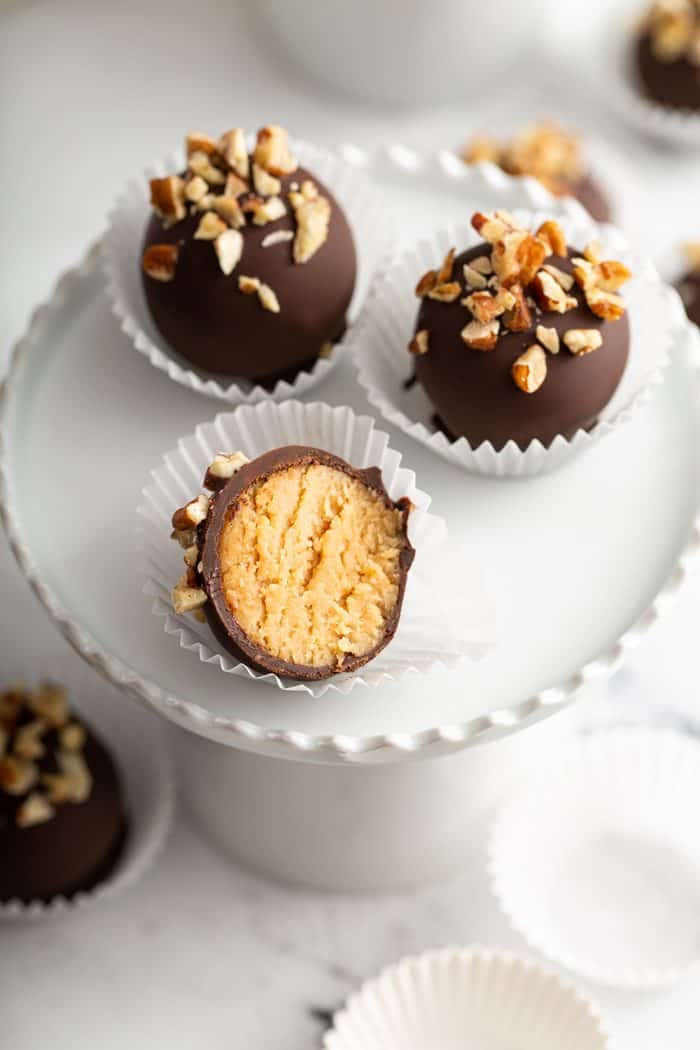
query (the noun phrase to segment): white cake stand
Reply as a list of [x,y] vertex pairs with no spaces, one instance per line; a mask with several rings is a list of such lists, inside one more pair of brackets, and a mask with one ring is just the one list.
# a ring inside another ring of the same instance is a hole
[[[700,452],[692,328],[651,400],[628,425],[559,472],[521,483],[467,476],[398,432],[391,439],[449,524],[485,568],[500,611],[500,643],[486,659],[459,670],[316,699],[233,678],[199,661],[165,634],[142,592],[133,516],[147,472],[169,447],[222,407],[168,381],[132,348],[111,317],[94,248],[78,268],[65,275],[17,348],[4,390],[2,414],[2,513],[18,563],[48,611],[84,658],[117,685],[188,732],[175,734],[187,800],[214,837],[236,857],[277,877],[339,889],[390,886],[434,879],[465,861],[476,816],[486,812],[528,763],[543,761],[563,723],[559,718],[519,732],[569,704],[588,684],[610,675],[679,590],[698,545],[697,482]],[[403,243],[478,207],[577,207],[551,199],[539,185],[491,171],[466,173],[452,157],[426,158],[399,147],[372,157],[348,149],[351,162],[366,164],[387,188],[387,204],[399,222]],[[349,360],[313,396],[368,412]]]

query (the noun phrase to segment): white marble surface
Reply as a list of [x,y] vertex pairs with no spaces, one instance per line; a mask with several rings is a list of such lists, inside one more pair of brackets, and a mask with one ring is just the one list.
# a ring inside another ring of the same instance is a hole
[[[102,225],[112,198],[126,177],[148,160],[169,150],[185,128],[276,120],[326,142],[353,141],[369,146],[392,140],[433,148],[457,143],[475,124],[512,124],[524,115],[566,114],[613,150],[631,181],[622,191],[628,231],[668,274],[677,267],[676,244],[700,229],[697,205],[700,159],[669,156],[610,121],[572,81],[538,93],[528,74],[516,100],[495,97],[476,120],[468,102],[411,113],[365,108],[309,83],[268,45],[248,5],[225,1],[91,4],[85,0],[0,4],[0,136],[5,162],[0,211],[0,352],[3,361],[37,301],[45,297],[58,273],[77,259]],[[480,846],[475,843],[475,862],[458,882],[409,897],[342,899],[290,893],[234,870],[212,850],[183,817],[158,868],[130,894],[93,913],[48,924],[0,929],[0,1046],[31,1050],[47,1039],[54,1048],[208,1048],[214,1050],[255,1045],[263,1050],[316,1045],[320,1028],[309,1016],[310,1007],[333,1008],[362,979],[407,951],[470,941],[519,945],[489,899]],[[696,629],[700,607],[699,578],[605,692],[629,713],[640,703],[692,714],[697,710]],[[51,670],[81,691],[104,689],[48,622],[3,548],[0,552],[0,580],[4,601],[0,647],[3,679]],[[663,994],[639,996],[591,990],[609,1019],[619,1050],[695,1049],[700,975]]]

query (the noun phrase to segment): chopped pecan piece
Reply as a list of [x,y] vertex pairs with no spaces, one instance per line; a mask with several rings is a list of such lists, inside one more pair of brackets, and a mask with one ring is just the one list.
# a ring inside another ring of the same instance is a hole
[[229,454],[219,453],[208,466],[203,483],[204,487],[212,491],[216,491],[242,467],[250,460],[240,450]]
[[416,296],[420,298],[426,297],[431,290],[437,285],[437,272],[434,270],[429,270],[420,278],[416,286],[415,291]]
[[530,394],[536,392],[545,381],[547,373],[547,364],[545,352],[539,345],[534,344],[516,359],[512,366],[512,376],[517,386],[524,392]]
[[510,331],[526,331],[531,327],[532,321],[531,311],[521,286],[517,284],[512,286],[508,289],[514,300],[514,306],[505,312],[502,319],[504,327]]
[[218,151],[234,173],[242,179],[247,179],[249,175],[249,159],[245,141],[245,134],[241,128],[234,128],[224,133],[221,137],[218,144]]
[[293,173],[298,167],[297,161],[290,153],[288,145],[288,136],[286,130],[279,126],[272,125],[261,128],[258,133],[253,158],[255,163],[267,172],[275,176],[281,176]]
[[563,336],[563,341],[567,348],[575,355],[583,355],[591,352],[601,347],[603,342],[602,335],[598,329],[569,329]]
[[235,229],[239,229],[245,225],[245,216],[238,201],[235,197],[226,195],[214,196],[211,201],[211,209],[231,226]]
[[184,574],[172,590],[171,597],[174,612],[178,615],[184,614],[201,608],[206,604],[207,598],[206,592],[200,587],[192,586],[191,581],[187,574]]
[[168,176],[163,178],[157,178],[150,180],[150,202],[153,209],[161,218],[166,226],[171,225],[184,219],[186,215],[185,190],[184,180],[178,176]]
[[188,158],[188,168],[195,175],[199,176],[203,179],[210,185],[222,185],[226,182],[226,177],[223,171],[216,167],[208,154],[202,151],[195,151]]
[[194,131],[189,133],[186,138],[186,153],[188,158],[194,153],[199,152],[203,153],[209,157],[215,156],[218,151],[217,143],[213,138],[203,133]]
[[266,171],[255,162],[252,168],[254,190],[261,196],[274,196],[279,194],[281,189],[281,181],[277,178]]
[[202,217],[194,234],[194,239],[215,241],[218,236],[226,231],[227,227],[226,223],[212,211],[207,211]]
[[176,244],[155,244],[148,247],[144,253],[142,261],[143,270],[149,277],[162,282],[168,282],[174,279],[180,250]]
[[265,309],[273,313],[280,313],[280,307],[278,299],[273,289],[268,285],[264,283],[260,283],[258,290],[258,297],[261,304]]
[[243,250],[243,237],[239,230],[226,229],[216,237],[214,245],[221,270],[227,276],[233,272],[241,257]]
[[607,292],[598,288],[589,289],[585,294],[587,303],[591,311],[598,317],[607,321],[617,321],[625,314],[625,304],[622,297],[612,292]]
[[550,254],[565,258],[568,253],[566,237],[559,223],[553,220],[547,220],[541,224],[536,232],[536,236],[545,242],[549,249]]
[[483,351],[489,351],[494,349],[498,341],[499,325],[499,320],[494,320],[487,324],[483,324],[476,320],[472,320],[461,332],[461,337],[465,344],[472,349]]
[[539,270],[531,284],[531,289],[541,309],[558,313],[565,313],[579,305],[576,298],[568,295],[556,279],[544,270]]
[[409,351],[413,354],[419,356],[427,353],[429,348],[429,333],[427,329],[423,329],[416,332],[408,347]]
[[488,284],[487,280],[487,276],[477,270],[471,264],[465,263],[463,266],[463,275],[467,288],[475,290],[482,290],[486,289]]
[[551,354],[557,354],[560,349],[560,342],[559,335],[556,329],[552,327],[547,327],[539,324],[536,328],[536,337],[543,347]]
[[448,282],[446,283],[436,284],[427,294],[429,298],[437,301],[450,303],[454,301],[461,295],[461,285],[457,282]]
[[255,197],[249,197],[242,206],[243,211],[252,215],[253,224],[262,226],[277,220],[285,215],[286,211],[284,203],[280,197],[271,197],[264,200],[257,196]]
[[305,263],[320,249],[327,239],[331,212],[331,205],[327,198],[317,195],[311,195],[305,182],[301,192],[295,191],[290,192],[289,199],[294,210],[297,227],[293,248],[293,256],[295,263]]
[[55,815],[55,811],[46,798],[39,792],[33,792],[19,806],[15,815],[15,822],[18,828],[25,829],[49,821]]
[[185,195],[188,201],[194,203],[198,203],[208,192],[209,188],[207,183],[200,175],[194,175],[186,182],[185,189]]
[[223,194],[227,197],[237,198],[249,191],[249,186],[247,182],[234,172],[229,172],[226,178]]
[[183,507],[175,511],[172,517],[172,526],[175,531],[179,532],[193,529],[203,521],[207,516],[209,508],[209,497],[204,494],[200,494],[195,498],[191,500]]
[[553,265],[546,263],[541,268],[551,275],[560,285],[567,292],[573,288],[575,281],[573,275],[568,273]]

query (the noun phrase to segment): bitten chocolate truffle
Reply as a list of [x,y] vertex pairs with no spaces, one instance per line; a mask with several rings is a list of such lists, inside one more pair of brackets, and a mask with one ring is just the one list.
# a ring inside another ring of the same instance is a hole
[[555,196],[575,196],[597,222],[608,222],[611,218],[611,210],[605,194],[587,167],[579,138],[553,123],[542,122],[527,126],[509,141],[500,141],[492,137],[478,136],[466,144],[461,153],[462,159],[469,164],[486,161],[496,164],[509,174],[519,176],[529,175],[537,179]]
[[523,450],[536,438],[547,448],[559,433],[569,439],[579,428],[590,429],[618,387],[629,354],[629,329],[623,301],[617,290],[632,276],[622,263],[601,258],[599,245],[591,243],[581,252],[570,250],[561,227],[554,221],[544,222],[534,234],[518,226],[506,211],[488,215],[476,213],[471,222],[485,242],[458,255],[452,248],[440,269],[424,274],[415,290],[421,301],[410,350],[416,357],[416,375],[436,409],[439,422],[452,439],[464,436],[474,449],[487,440],[499,451],[511,439]]
[[356,257],[352,234],[344,213],[330,191],[313,173],[299,167],[289,148],[286,131],[276,125],[260,129],[253,153],[248,154],[243,130],[234,128],[216,140],[195,132],[186,139],[187,170],[182,174],[151,180],[151,201],[154,213],[145,232],[142,263],[144,293],[153,321],[169,345],[201,371],[273,384],[279,378],[293,379],[299,371],[310,366],[342,336],[356,278]]
[[411,502],[390,500],[378,468],[359,470],[324,450],[304,446],[288,446],[270,451],[249,462],[241,452],[219,455],[209,467],[203,483],[214,495],[201,494],[173,515],[173,536],[184,547],[187,570],[172,592],[174,611],[203,614],[220,643],[239,659],[259,669],[301,679],[320,679],[361,667],[377,655],[393,637],[397,629],[407,576],[415,554],[406,534]]
[[686,244],[685,249],[690,265],[690,269],[678,283],[678,290],[684,303],[688,317],[694,323],[700,326],[700,242]]
[[637,66],[642,90],[649,99],[667,107],[694,111],[700,109],[700,0],[657,0],[650,8],[642,22],[637,41]]
[[34,692],[13,689],[0,695],[0,901],[18,899],[26,903],[35,900],[48,901],[57,896],[70,897],[81,891],[88,891],[110,875],[118,859],[126,834],[126,820],[118,775],[111,757],[94,735],[70,713],[63,691],[47,684]]

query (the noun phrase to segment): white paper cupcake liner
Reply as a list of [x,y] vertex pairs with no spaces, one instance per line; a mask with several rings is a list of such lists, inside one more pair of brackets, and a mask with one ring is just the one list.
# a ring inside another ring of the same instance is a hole
[[106,747],[116,763],[124,796],[127,821],[127,832],[123,848],[113,872],[91,890],[78,893],[68,898],[59,895],[48,902],[38,900],[27,903],[17,900],[0,903],[0,921],[35,919],[71,914],[110,899],[134,885],[155,862],[164,846],[171,828],[175,809],[175,781],[160,722],[152,715],[127,702],[116,703],[113,692],[103,704],[93,685],[86,685],[86,703],[70,695],[69,700]]
[[[153,470],[139,509],[146,593],[154,597],[153,612],[164,619],[165,631],[179,640],[180,646],[196,654],[201,661],[217,665],[224,673],[251,678],[285,690],[302,691],[318,698],[330,689],[345,694],[358,685],[375,686],[384,681],[398,680],[410,672],[428,672],[439,667],[455,668],[464,657],[480,658],[495,641],[494,613],[475,566],[471,573],[472,583],[455,594],[450,567],[454,564],[455,551],[447,546],[445,521],[427,511],[431,498],[417,487],[414,472],[400,466],[401,455],[388,446],[388,434],[375,429],[371,417],[355,415],[350,408],[292,401],[277,404],[266,402],[219,415],[213,422],[200,425],[194,434],[180,440],[177,449],[167,454],[161,466]],[[356,467],[379,466],[387,490],[393,501],[405,496],[415,505],[409,519],[409,537],[417,553],[409,574],[400,621],[395,637],[383,651],[357,672],[340,674],[319,682],[304,682],[258,671],[237,660],[218,643],[208,626],[189,616],[176,616],[172,608],[169,592],[182,572],[182,552],[169,538],[173,511],[200,492],[205,469],[219,451],[242,450],[251,459],[272,448],[293,444],[308,444],[335,453]]]
[[[146,356],[153,366],[163,371],[174,381],[201,394],[219,398],[232,404],[255,403],[265,400],[281,400],[305,394],[330,374],[340,360],[347,338],[336,344],[328,357],[318,358],[309,371],[300,371],[293,382],[279,380],[271,391],[244,379],[213,375],[197,369],[169,346],[152,321],[141,283],[141,250],[145,228],[151,213],[148,180],[182,170],[185,163],[183,154],[174,154],[163,161],[152,163],[140,177],[130,181],[119,196],[110,215],[102,243],[102,259],[107,291],[113,311],[135,348]],[[380,196],[372,187],[366,175],[329,151],[311,144],[297,141],[291,144],[298,161],[329,187],[345,212],[354,235],[358,264],[358,278],[348,316],[350,325],[372,277],[385,267],[394,243],[393,230]]]
[[465,949],[447,949],[405,959],[365,985],[334,1018],[333,1027],[324,1034],[324,1050],[460,1050],[467,1047],[482,1050],[500,1050],[517,1045],[520,1050],[564,1049],[569,1050],[604,1050],[611,1045],[597,1008],[568,982],[541,967],[536,961],[504,950],[476,947]]
[[595,35],[589,50],[594,63],[591,79],[603,101],[642,135],[652,137],[678,150],[700,150],[700,111],[683,110],[662,105],[651,100],[644,95],[636,67],[636,24],[640,16],[649,5],[648,0],[641,4],[638,0],[631,2],[610,4],[606,12],[601,12],[599,31]]
[[592,981],[612,987],[639,989],[666,986],[676,981],[700,960],[700,827],[697,817],[697,800],[700,795],[700,741],[671,730],[623,727],[587,737],[545,777],[507,805],[494,829],[489,849],[492,889],[504,913],[529,944],[557,962]]
[[[439,267],[449,247],[456,245],[459,251],[480,243],[479,236],[468,223],[442,230],[399,258],[375,284],[350,339],[359,379],[370,401],[386,419],[442,457],[467,470],[487,475],[522,477],[548,472],[607,436],[632,418],[660,380],[672,350],[687,330],[687,319],[677,292],[663,283],[651,262],[632,253],[621,233],[611,226],[595,224],[580,207],[558,218],[570,244],[583,248],[590,240],[600,240],[605,255],[625,261],[635,275],[624,288],[631,330],[631,353],[621,384],[591,431],[579,430],[568,440],[560,434],[547,449],[536,439],[523,451],[512,440],[497,452],[489,441],[474,448],[463,437],[453,442],[433,424],[435,408],[418,382],[407,390],[404,385],[414,371],[414,357],[406,350],[414,329],[419,304],[413,291],[419,277],[430,268]],[[550,215],[545,212],[513,212],[520,224],[535,228]]]

